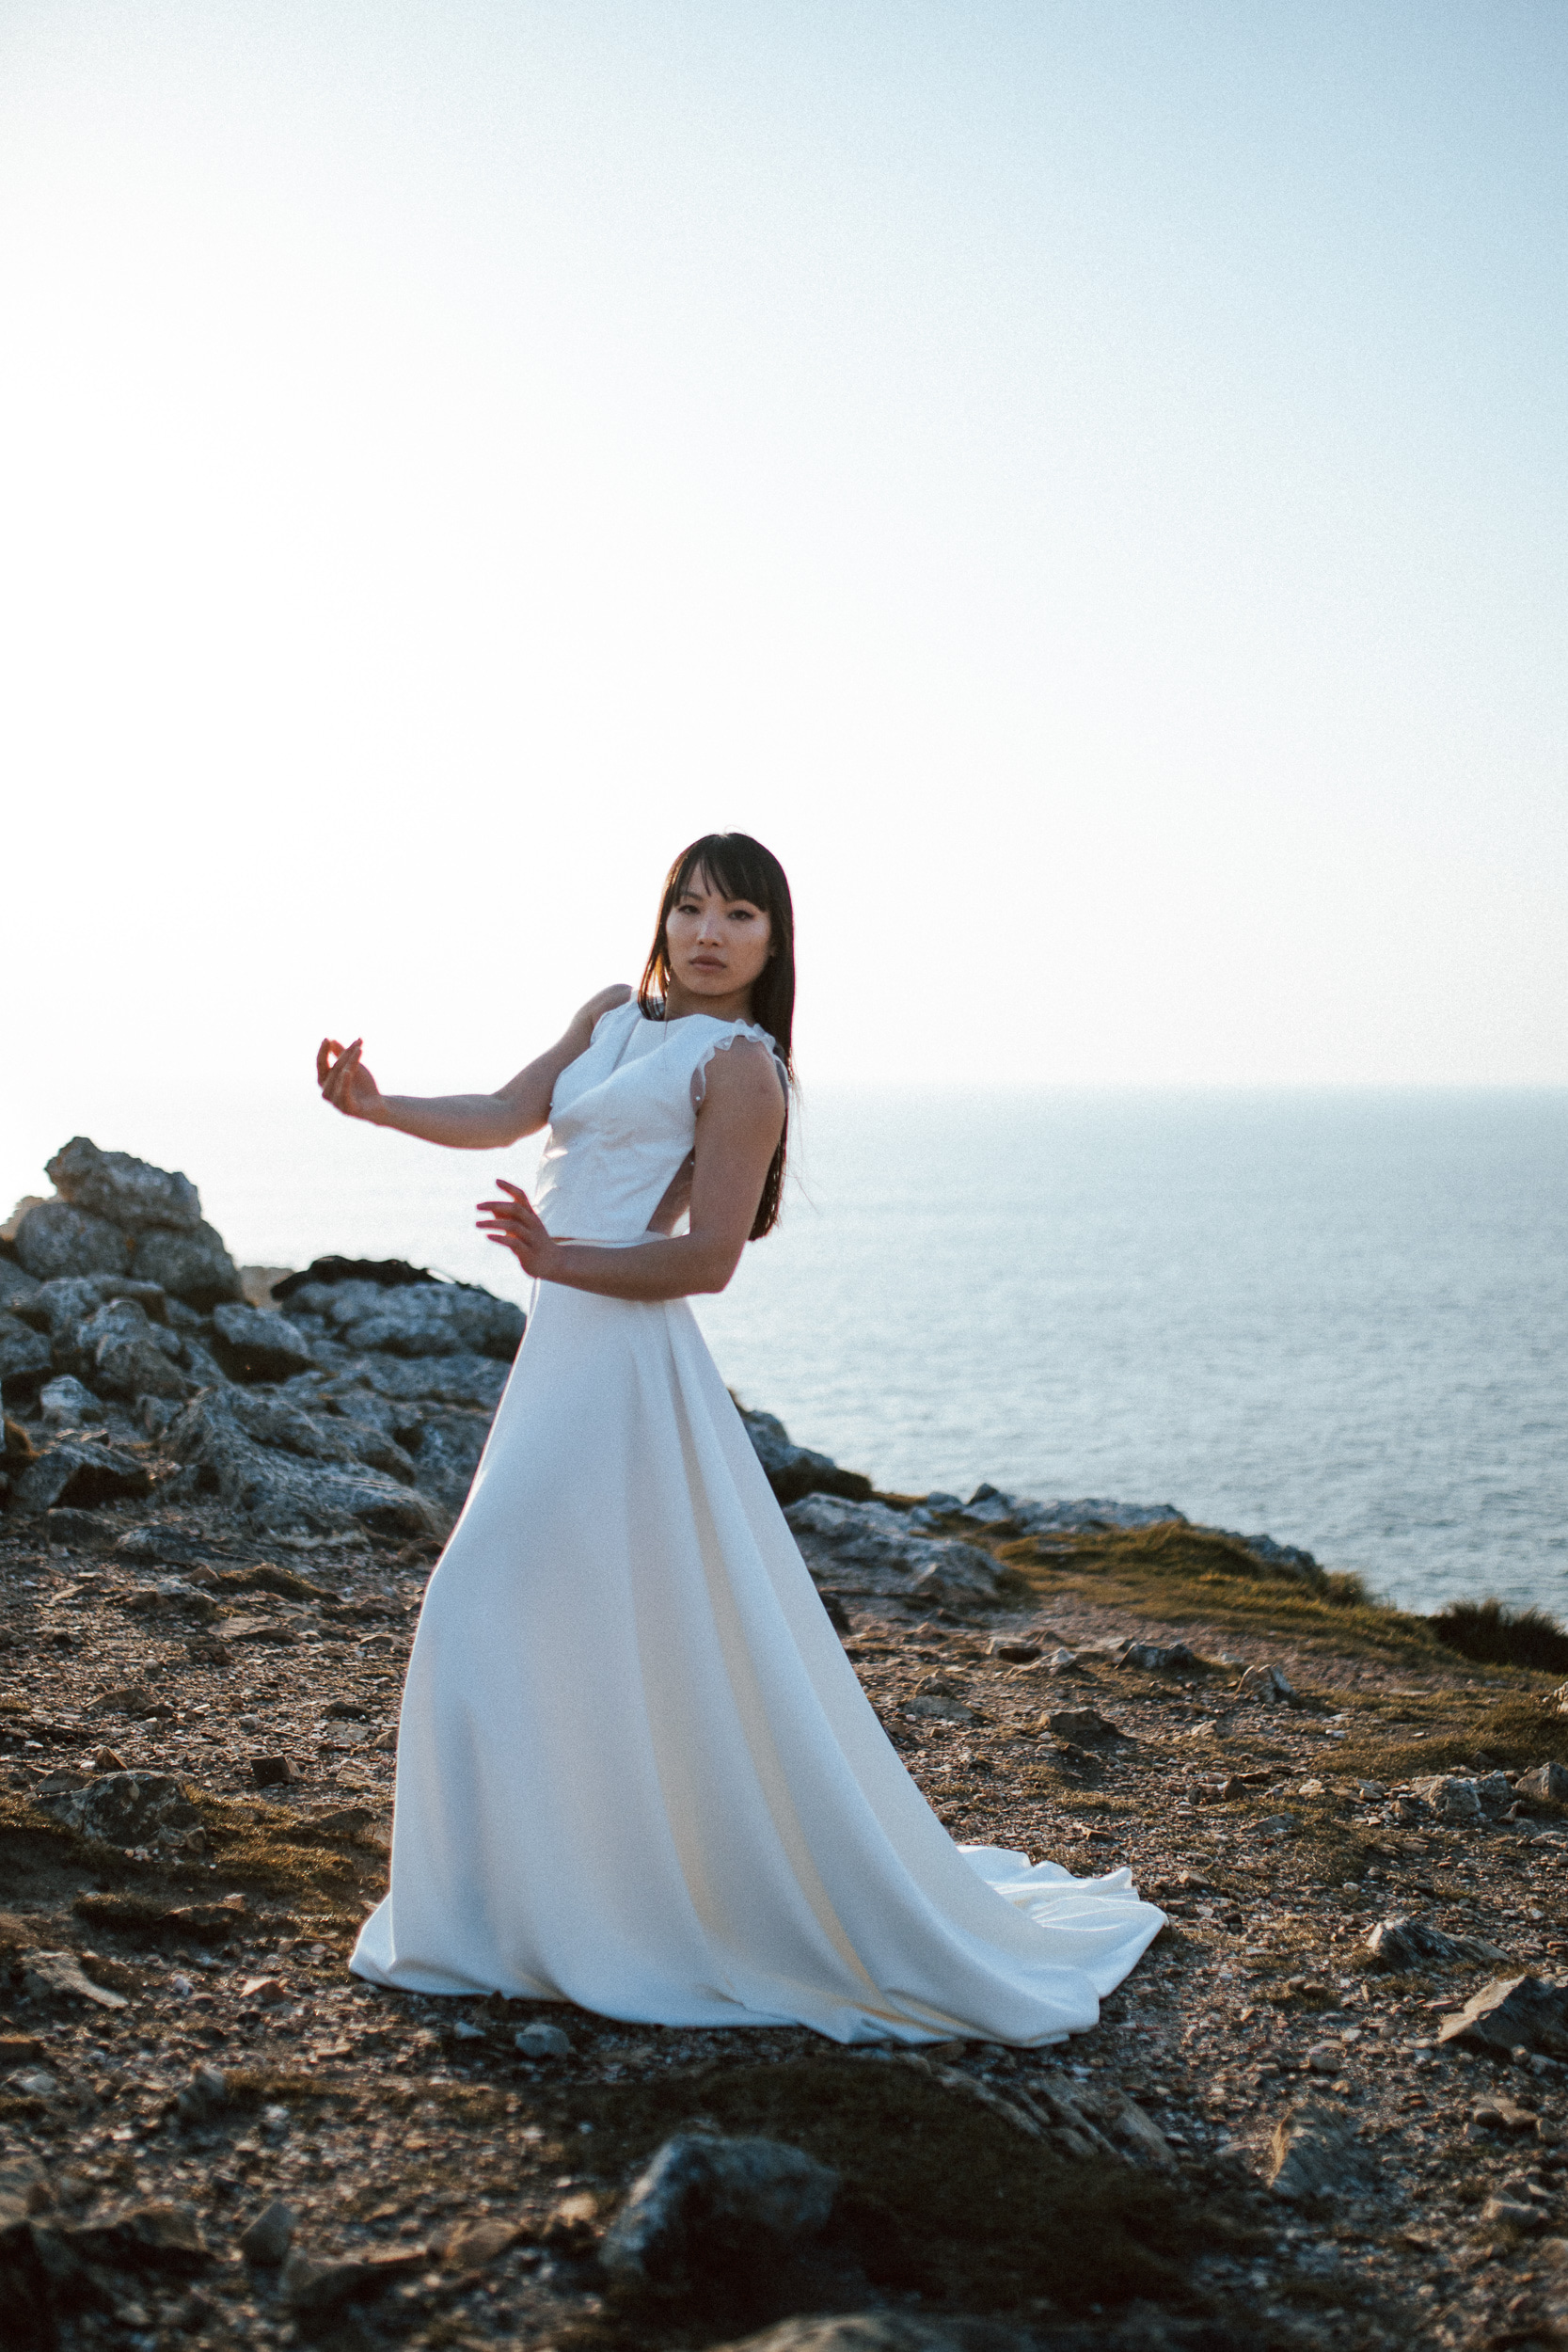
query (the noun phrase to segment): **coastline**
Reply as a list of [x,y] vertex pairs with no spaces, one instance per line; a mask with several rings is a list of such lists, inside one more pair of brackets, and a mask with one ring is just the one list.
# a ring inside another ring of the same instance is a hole
[[[1567,1723],[1561,1672],[1468,1660],[1298,1551],[1191,1525],[1165,1506],[884,1494],[753,1413],[751,1434],[883,1727],[950,1832],[1095,1873],[1126,1867],[1169,1923],[1089,2034],[1044,2050],[956,2043],[892,2061],[791,2032],[671,2033],[539,2003],[436,2001],[372,1991],[343,1968],[362,1915],[383,1892],[398,1689],[424,1581],[516,1341],[505,1303],[402,1269],[315,1265],[279,1293],[277,1269],[226,1269],[178,1190],[150,1203],[184,1224],[119,1224],[126,1271],[30,1276],[12,1238],[0,1256],[0,1314],[34,1341],[31,1370],[4,1374],[9,1499],[0,1518],[0,1843],[5,1854],[0,2189],[13,2206],[0,2284],[33,2297],[38,2344],[214,2340],[673,2347],[727,2344],[800,2312],[861,2312],[888,2351],[1474,2344],[1553,2337],[1568,2289]],[[807,2245],[700,2239],[656,2293],[614,2260],[628,2188],[664,2140],[691,2127],[797,2146],[846,2184],[833,2232]],[[237,2252],[244,2232],[281,2201],[293,2232],[288,2263]],[[118,1174],[77,1153],[103,1207]],[[75,1248],[116,1245],[55,1216]]]

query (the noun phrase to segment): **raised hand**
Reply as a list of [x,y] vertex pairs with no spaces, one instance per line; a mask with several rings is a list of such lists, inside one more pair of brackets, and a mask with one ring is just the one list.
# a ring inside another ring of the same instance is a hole
[[548,1279],[551,1256],[561,1246],[550,1235],[524,1191],[502,1177],[497,1179],[499,1186],[510,1199],[479,1203],[479,1227],[490,1240],[509,1248],[531,1278]]
[[329,1038],[323,1041],[317,1054],[317,1080],[325,1099],[347,1117],[375,1121],[384,1101],[374,1079],[361,1060],[363,1039],[356,1040],[345,1049],[338,1041]]

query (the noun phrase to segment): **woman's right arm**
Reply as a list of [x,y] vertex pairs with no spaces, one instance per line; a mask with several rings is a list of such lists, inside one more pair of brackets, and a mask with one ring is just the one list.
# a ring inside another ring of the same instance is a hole
[[398,1130],[448,1148],[484,1150],[505,1146],[546,1125],[555,1084],[562,1072],[588,1047],[594,1025],[604,1013],[631,999],[632,990],[621,983],[600,992],[578,1010],[558,1041],[493,1093],[423,1098],[383,1094],[363,1063],[361,1039],[344,1048],[337,1040],[325,1039],[317,1054],[317,1077],[325,1099],[346,1116]]

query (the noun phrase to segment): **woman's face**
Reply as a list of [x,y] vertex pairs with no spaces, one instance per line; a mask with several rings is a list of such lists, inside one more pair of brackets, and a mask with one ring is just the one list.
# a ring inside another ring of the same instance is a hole
[[726,898],[715,889],[704,869],[698,868],[670,912],[666,927],[669,964],[673,977],[693,995],[723,997],[750,988],[768,963],[771,943],[768,914],[750,900]]

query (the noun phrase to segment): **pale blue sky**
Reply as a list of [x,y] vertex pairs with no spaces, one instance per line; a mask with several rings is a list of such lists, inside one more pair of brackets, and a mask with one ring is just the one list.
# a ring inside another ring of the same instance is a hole
[[1564,623],[1568,15],[1557,5],[666,5],[14,4],[0,23],[3,535],[8,1004],[48,1006],[7,1043],[24,1127],[17,1174],[121,1085],[283,1084],[325,1025],[367,1032],[378,1075],[407,1086],[495,1083],[594,984],[635,974],[662,864],[695,831],[736,822],[780,849],[801,902],[801,1063],[811,1074],[1121,1083],[1564,1082]]

